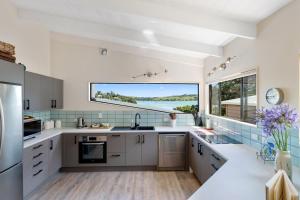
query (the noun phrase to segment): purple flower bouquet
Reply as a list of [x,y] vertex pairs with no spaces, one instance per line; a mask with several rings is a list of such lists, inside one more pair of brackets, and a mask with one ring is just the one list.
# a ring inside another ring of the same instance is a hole
[[273,136],[277,149],[283,151],[288,151],[288,146],[289,130],[292,128],[296,128],[299,116],[295,109],[290,107],[288,104],[281,104],[268,109],[263,108],[256,111],[256,118],[257,122],[261,125],[263,129],[263,133],[267,135],[268,136]]

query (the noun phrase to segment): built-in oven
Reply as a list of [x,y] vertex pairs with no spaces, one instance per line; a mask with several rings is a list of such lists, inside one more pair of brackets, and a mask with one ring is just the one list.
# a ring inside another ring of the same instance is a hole
[[79,139],[79,163],[106,163],[107,161],[107,136],[81,136]]
[[38,119],[27,119],[25,120],[24,121],[24,134],[23,136],[24,140],[28,140],[29,139],[34,138],[39,134],[41,133],[42,129],[42,121]]

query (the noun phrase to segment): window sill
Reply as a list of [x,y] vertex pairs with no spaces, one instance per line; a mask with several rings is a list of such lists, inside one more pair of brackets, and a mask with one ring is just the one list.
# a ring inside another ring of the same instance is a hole
[[245,122],[243,122],[236,120],[224,117],[214,115],[208,114],[206,114],[207,116],[216,118],[228,121],[237,123],[243,125],[244,125],[252,127],[257,128],[257,125]]

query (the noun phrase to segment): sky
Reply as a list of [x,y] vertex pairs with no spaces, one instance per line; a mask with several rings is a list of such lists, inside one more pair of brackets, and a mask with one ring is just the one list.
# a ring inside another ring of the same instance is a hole
[[126,96],[148,97],[156,97],[171,96],[175,95],[192,94],[198,94],[198,84],[147,84],[126,84],[122,83],[118,84],[113,84],[97,83],[99,84],[94,84],[92,87],[92,94],[95,94],[96,91],[108,92],[112,91],[119,94]]

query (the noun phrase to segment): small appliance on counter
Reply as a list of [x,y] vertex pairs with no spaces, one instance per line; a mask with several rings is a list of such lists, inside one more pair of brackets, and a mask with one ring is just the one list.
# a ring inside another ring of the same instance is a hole
[[55,123],[55,128],[61,128],[62,127],[62,123],[61,120],[56,120]]
[[77,128],[84,128],[85,126],[85,121],[83,117],[79,117],[78,119],[77,117]]
[[44,125],[45,130],[52,129],[55,127],[54,121],[53,120],[49,120],[45,122]]
[[29,118],[31,119],[28,119],[24,120],[24,132],[23,139],[24,141],[29,139],[34,138],[38,135],[41,134],[42,128],[42,121],[39,119]]

